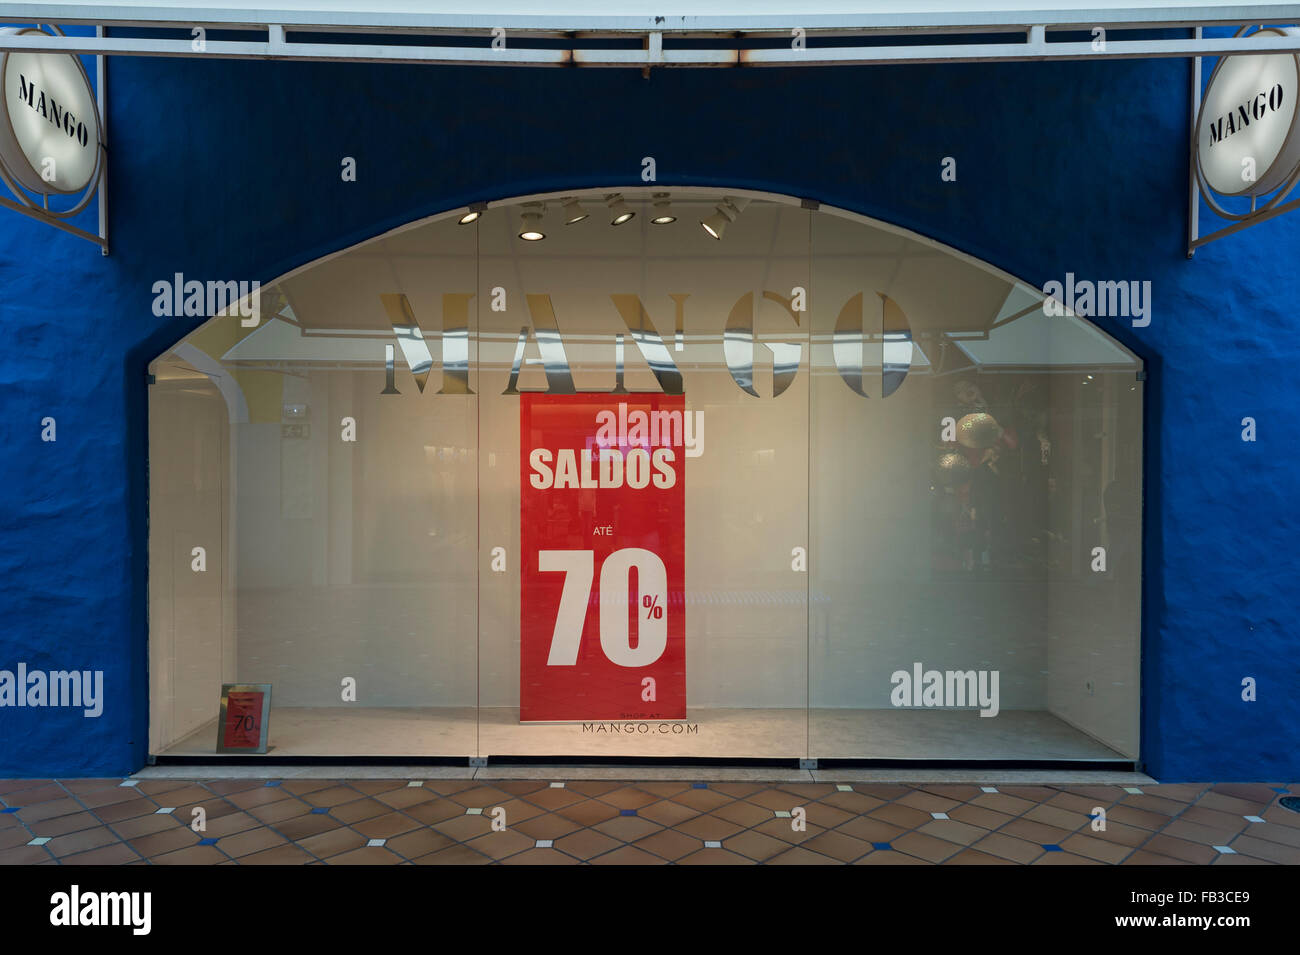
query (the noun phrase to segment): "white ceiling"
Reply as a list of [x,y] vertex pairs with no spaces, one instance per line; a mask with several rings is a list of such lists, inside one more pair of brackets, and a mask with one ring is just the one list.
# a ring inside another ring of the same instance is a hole
[[[687,352],[677,358],[685,366],[714,359],[729,312],[747,291],[756,295],[756,330],[761,340],[812,334],[818,368],[829,362],[831,337],[841,311],[860,293],[865,324],[879,328],[883,293],[905,313],[916,345],[911,362],[913,373],[930,370],[924,349],[950,335],[971,364],[983,371],[1140,368],[1137,358],[1084,320],[1071,316],[1044,317],[1041,292],[950,249],[858,218],[803,209],[788,201],[753,200],[718,243],[704,235],[697,221],[708,208],[707,196],[688,191],[673,203],[680,220],[663,228],[649,224],[648,190],[625,190],[627,201],[640,215],[627,225],[614,228],[597,196],[588,201],[589,221],[563,226],[557,205],[550,201],[542,225],[548,238],[534,243],[517,240],[519,202],[506,202],[489,209],[474,227],[457,226],[455,214],[425,221],[311,264],[263,290],[282,288],[292,306],[217,356],[228,363],[378,364],[394,333],[380,296],[404,293],[433,346],[448,291],[474,295],[471,323],[480,346],[479,363],[510,363],[529,294],[548,295],[574,367],[609,365],[613,332],[622,327],[612,303],[614,292],[638,296],[654,325],[671,340],[674,323],[673,293],[682,293]],[[796,285],[811,289],[812,329],[763,298],[762,289],[790,290]],[[510,310],[497,313],[484,305],[499,284]]]

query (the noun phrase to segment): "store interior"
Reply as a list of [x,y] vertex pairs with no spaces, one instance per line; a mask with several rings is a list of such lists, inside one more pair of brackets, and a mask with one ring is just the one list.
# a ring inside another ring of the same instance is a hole
[[[1143,362],[1083,316],[1044,306],[1043,292],[960,252],[884,223],[788,197],[741,191],[648,188],[517,198],[419,221],[262,285],[255,302],[214,315],[152,362],[149,396],[150,754],[215,760],[222,683],[271,684],[269,751],[262,757],[786,759],[1135,762],[1139,759]],[[684,615],[686,719],[520,722],[521,620],[520,393],[682,393],[698,447],[684,462],[684,590],[669,595],[667,613]]]

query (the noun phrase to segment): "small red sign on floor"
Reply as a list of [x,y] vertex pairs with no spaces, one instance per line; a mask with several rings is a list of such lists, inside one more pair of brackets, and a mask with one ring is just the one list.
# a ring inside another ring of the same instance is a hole
[[217,752],[266,752],[270,694],[271,685],[251,684],[224,684],[222,690],[219,733],[217,747]]

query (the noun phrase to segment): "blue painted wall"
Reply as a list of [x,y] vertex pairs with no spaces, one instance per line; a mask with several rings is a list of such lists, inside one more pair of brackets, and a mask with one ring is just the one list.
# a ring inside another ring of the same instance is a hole
[[[1185,256],[1190,63],[1181,60],[721,71],[525,70],[119,58],[109,63],[112,254],[0,209],[0,385],[4,394],[0,431],[0,666],[104,669],[108,702],[99,720],[68,710],[0,709],[0,775],[124,774],[146,759],[146,363],[195,327],[192,320],[153,317],[151,284],[172,275],[263,280],[410,220],[471,201],[570,187],[638,185],[642,156],[655,156],[661,184],[730,185],[810,197],[908,227],[970,253],[1037,285],[1065,275],[1153,282],[1153,322],[1140,330],[1102,319],[1101,326],[1149,361],[1142,745],[1148,770],[1160,780],[1296,779],[1299,775],[1300,676],[1295,626],[1300,509],[1294,433],[1300,351],[1300,212]],[[58,442],[41,443],[38,422],[47,415],[58,419]],[[358,182],[340,181],[341,157],[357,157]],[[1244,675],[1258,679],[1258,703],[1239,699]],[[1258,420],[1258,443],[1239,439],[1244,415]],[[957,158],[958,182],[941,182],[940,160]]]

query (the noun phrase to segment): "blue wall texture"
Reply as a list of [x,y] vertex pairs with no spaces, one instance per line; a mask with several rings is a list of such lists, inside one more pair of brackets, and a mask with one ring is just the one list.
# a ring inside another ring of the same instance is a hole
[[[173,275],[270,280],[287,270],[411,220],[469,202],[564,188],[640,185],[641,157],[655,156],[660,184],[739,186],[808,197],[908,227],[983,259],[1035,285],[1065,276],[1153,282],[1152,322],[1143,330],[1103,318],[1098,324],[1148,360],[1142,742],[1146,769],[1161,780],[1295,779],[1299,774],[1300,677],[1295,625],[1300,511],[1294,412],[1299,405],[1300,212],[1271,221],[1186,256],[1190,62],[1173,60],[706,71],[543,70],[121,58],[109,62],[111,257],[87,243],[0,209],[0,385],[4,393],[0,432],[0,668],[103,669],[107,702],[98,720],[67,709],[0,709],[0,775],[116,775],[144,765],[147,739],[146,363],[193,329],[197,320],[153,317],[151,283]],[[40,441],[40,420],[57,418],[58,442]],[[357,158],[357,182],[339,178],[343,156]],[[958,160],[956,183],[939,178],[945,156]],[[1240,439],[1246,415],[1258,421],[1257,443]],[[1258,681],[1258,701],[1240,699],[1247,675]]]

